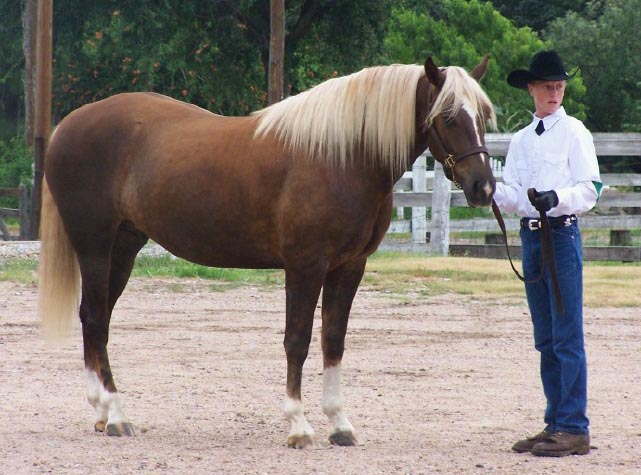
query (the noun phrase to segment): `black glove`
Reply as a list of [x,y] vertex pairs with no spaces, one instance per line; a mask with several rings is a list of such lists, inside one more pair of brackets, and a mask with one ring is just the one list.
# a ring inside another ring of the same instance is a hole
[[540,212],[547,212],[552,208],[558,205],[559,201],[557,193],[554,190],[538,192],[533,188],[527,191],[533,190],[533,193],[528,192],[528,196],[533,206]]

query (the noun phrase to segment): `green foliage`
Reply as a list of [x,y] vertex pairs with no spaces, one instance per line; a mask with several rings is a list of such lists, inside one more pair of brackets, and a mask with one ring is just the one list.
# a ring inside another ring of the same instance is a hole
[[286,41],[287,59],[288,93],[299,93],[329,78],[348,74],[379,62],[389,9],[387,2],[382,0],[368,1],[338,0],[326,14],[319,17],[317,22],[313,23],[304,36],[290,45]]
[[545,29],[550,22],[565,15],[569,11],[579,12],[585,10],[588,1],[582,0],[490,0],[494,6],[501,14],[510,19],[519,27],[527,26],[539,32]]
[[[25,147],[23,137],[17,136],[5,141],[0,140],[0,188],[13,188],[17,187],[21,184],[29,184],[32,179],[32,156]],[[0,199],[0,206],[14,208],[18,207],[18,198],[4,197]]]
[[[259,55],[242,37],[241,30],[247,26],[236,23],[229,17],[215,20],[198,15],[196,3],[188,2],[140,7],[132,2],[109,2],[115,5],[110,9],[95,9],[74,37],[73,24],[67,26],[61,34],[78,39],[56,43],[56,63],[54,108],[62,115],[85,103],[92,102],[119,92],[142,91],[155,91],[190,102],[215,111],[243,115],[263,104],[264,93],[255,86],[261,82],[263,73]],[[221,25],[226,25],[224,37],[211,34]],[[221,40],[227,45],[223,52]],[[224,73],[219,67],[224,64]]]
[[0,0],[0,121],[0,140],[7,139],[15,134],[18,128],[16,119],[22,106],[22,79],[21,74],[24,67],[24,60],[22,46],[21,2],[14,0]]
[[[528,67],[531,56],[538,51],[549,48],[529,27],[517,28],[495,10],[490,3],[473,0],[442,0],[431,2],[424,1],[412,2],[413,9],[396,7],[393,11],[386,42],[386,50],[391,61],[410,62],[423,62],[429,53],[439,65],[459,65],[469,69],[475,66],[485,54],[490,54],[491,61],[483,81],[483,87],[495,104],[499,131],[515,131],[531,121],[532,99],[526,92],[510,87],[505,80],[511,70]],[[585,119],[585,107],[579,102],[585,91],[580,77],[569,82],[564,104],[568,112],[581,119]]]
[[[396,0],[289,0],[286,7],[286,93],[296,94],[330,77],[346,74],[370,65],[393,62],[422,63],[429,53],[441,65],[456,64],[470,69],[488,52],[492,57],[483,84],[495,105],[501,131],[514,131],[530,120],[531,97],[506,85],[505,78],[510,69],[526,68],[532,55],[540,49],[553,47],[560,51],[569,70],[581,65],[581,74],[569,83],[564,104],[569,113],[586,121],[593,131],[638,131],[641,118],[638,55],[626,53],[641,50],[636,29],[641,13],[637,0],[514,0]],[[193,0],[185,3],[174,0],[55,0],[54,5],[54,121],[81,105],[123,91],[151,90],[176,97],[226,115],[243,115],[266,105],[267,72],[269,43],[269,0]],[[0,140],[15,135],[22,111],[22,12],[26,0],[0,0],[0,45]]]
[[[244,115],[266,105],[267,76],[270,28],[268,0],[197,0],[186,2],[141,0],[136,2],[121,0],[90,2],[79,0],[56,1],[57,37],[55,44],[55,109],[59,117],[81,105],[120,92],[146,90],[160,92],[226,115]],[[354,71],[378,57],[389,7],[387,0],[293,0],[287,3],[286,22],[286,92],[296,93],[330,77]]]
[[589,115],[587,124],[593,131],[614,132],[626,131],[641,132],[641,85],[639,80],[641,67],[641,56],[633,53],[641,51],[641,37],[638,33],[638,26],[641,22],[641,11],[638,0],[604,0],[591,2],[585,14],[572,13],[553,22],[548,29],[548,34],[560,53],[573,64],[579,65],[588,91],[586,98]]

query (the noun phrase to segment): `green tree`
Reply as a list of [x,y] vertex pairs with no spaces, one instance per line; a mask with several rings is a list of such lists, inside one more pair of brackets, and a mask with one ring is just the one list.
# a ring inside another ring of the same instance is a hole
[[527,26],[538,32],[542,32],[551,21],[564,16],[569,12],[583,12],[589,2],[585,0],[491,0],[491,2],[498,10],[501,14],[510,19],[519,27]]
[[592,2],[584,15],[573,13],[552,23],[549,27],[548,35],[564,58],[573,64],[579,65],[587,88],[588,126],[595,131],[611,132],[628,131],[641,132],[641,57],[641,38],[638,33],[638,26],[641,22],[641,11],[638,0],[605,0]]
[[[391,2],[386,0],[290,0],[286,4],[286,22],[285,55],[287,83],[285,88],[292,93],[300,92],[327,78],[351,72],[373,63],[379,59]],[[261,60],[266,72],[269,58],[269,39],[270,31],[269,0],[224,0],[219,2],[218,16],[232,15],[241,23],[246,25],[245,40],[260,52]]]
[[[518,28],[494,9],[490,3],[473,0],[441,0],[437,2],[418,1],[405,3],[405,8],[394,8],[385,46],[390,60],[405,62],[421,62],[429,52],[439,65],[459,65],[469,69],[476,65],[486,53],[492,58],[483,82],[484,88],[494,103],[499,121],[499,130],[512,131],[531,121],[532,100],[528,94],[511,87],[506,83],[506,76],[511,70],[528,67],[531,56],[536,52],[549,47],[528,27]],[[580,78],[569,82],[565,105],[569,112],[580,118],[585,118],[585,109],[581,102],[585,89]]]
[[[138,1],[115,0],[93,3],[80,0],[59,0],[57,4],[56,69],[56,110],[64,114],[80,105],[123,91],[151,90],[177,97],[224,114],[242,115],[265,105],[269,41],[269,0],[196,0],[191,2],[142,0]],[[384,18],[389,9],[385,0],[293,0],[287,3],[286,67],[287,89],[297,92],[333,75],[359,67],[363,61],[376,57],[383,37]]]
[[18,120],[22,106],[22,71],[24,67],[24,61],[22,49],[22,3],[15,0],[0,0],[0,107],[0,140],[8,138],[16,134],[20,127]]
[[[212,110],[232,114],[244,114],[261,102],[263,92],[255,86],[261,83],[262,71],[259,55],[243,39],[242,29],[246,26],[233,21],[231,17],[215,19],[206,8],[208,2],[140,2],[113,1],[93,3],[84,21],[59,14],[56,18],[62,18],[58,27],[55,46],[55,59],[54,109],[60,116],[79,106],[124,91],[156,91],[191,102]],[[214,33],[224,29],[224,35]],[[70,3],[83,3],[76,0]]]

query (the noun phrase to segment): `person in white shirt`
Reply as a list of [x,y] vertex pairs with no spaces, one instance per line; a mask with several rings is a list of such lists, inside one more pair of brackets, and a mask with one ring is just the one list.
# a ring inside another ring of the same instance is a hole
[[568,115],[562,105],[567,80],[573,78],[566,71],[556,51],[541,51],[533,56],[528,70],[521,69],[512,71],[506,81],[513,87],[527,90],[533,99],[535,112],[531,123],[513,135],[507,154],[502,183],[498,182],[494,199],[501,210],[520,214],[523,276],[527,280],[534,280],[541,274],[542,252],[540,213],[546,213],[550,224],[550,233],[556,264],[556,271],[562,305],[557,305],[551,272],[547,268],[539,281],[525,284],[526,296],[533,324],[535,348],[540,352],[540,374],[547,403],[544,415],[545,428],[539,434],[516,442],[512,448],[515,452],[546,456],[584,455],[590,452],[589,420],[587,416],[587,368],[584,345],[583,322],[582,242],[577,215],[588,211],[595,206],[601,191],[599,168],[591,134],[581,121]]

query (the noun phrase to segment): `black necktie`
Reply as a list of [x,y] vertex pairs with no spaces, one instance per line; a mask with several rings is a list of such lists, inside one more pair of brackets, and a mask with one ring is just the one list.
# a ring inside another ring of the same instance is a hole
[[538,134],[536,135],[541,135],[545,130],[543,120],[540,120],[535,130],[535,132]]

